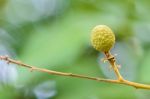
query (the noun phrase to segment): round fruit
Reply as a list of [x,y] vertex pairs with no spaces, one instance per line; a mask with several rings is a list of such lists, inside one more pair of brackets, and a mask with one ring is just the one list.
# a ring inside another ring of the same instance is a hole
[[113,46],[115,43],[115,36],[111,29],[107,26],[105,25],[99,25],[95,27],[94,28],[92,31],[91,41],[93,46],[96,50],[104,52],[108,52]]

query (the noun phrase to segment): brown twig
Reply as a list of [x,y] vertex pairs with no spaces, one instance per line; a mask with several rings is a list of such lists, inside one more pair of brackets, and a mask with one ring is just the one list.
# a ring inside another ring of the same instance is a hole
[[149,89],[150,91],[150,85],[147,85],[133,82],[126,80],[123,78],[118,69],[118,65],[117,65],[115,57],[109,52],[104,52],[105,55],[107,60],[108,60],[112,67],[117,77],[117,80],[121,83],[127,85],[132,86],[136,88],[145,89]]
[[68,76],[72,77],[81,78],[93,80],[105,82],[114,83],[120,83],[116,80],[104,79],[103,78],[95,77],[91,77],[83,75],[75,74],[71,73],[57,72],[59,71],[50,70],[42,68],[39,68],[35,66],[30,66],[32,65],[25,64],[20,61],[17,61],[12,59],[7,56],[0,56],[0,60],[3,60],[7,62],[7,63],[11,63],[16,64],[20,66],[22,66],[28,68],[32,71],[34,70],[47,73],[50,74],[64,76]]
[[105,79],[97,77],[91,77],[83,75],[75,74],[71,73],[67,73],[55,71],[42,68],[39,68],[35,66],[30,66],[32,65],[25,64],[19,61],[14,60],[10,58],[7,56],[0,56],[0,59],[5,61],[9,63],[18,64],[16,65],[22,66],[28,68],[33,71],[33,70],[43,72],[50,74],[64,76],[66,76],[80,78],[92,80],[103,82],[113,83],[118,84],[122,84],[130,86],[141,89],[149,89],[150,91],[150,85],[147,85],[133,82],[126,80],[125,81],[119,72],[118,68],[117,67],[115,62],[115,58],[109,53],[105,53],[106,56],[109,62],[112,66],[112,67],[116,74],[118,79],[116,80],[109,79]]
[[112,67],[119,81],[122,81],[123,79],[123,78],[120,73],[117,66],[116,61],[114,56],[110,54],[112,53],[108,52],[104,52],[105,55],[107,60],[108,60]]

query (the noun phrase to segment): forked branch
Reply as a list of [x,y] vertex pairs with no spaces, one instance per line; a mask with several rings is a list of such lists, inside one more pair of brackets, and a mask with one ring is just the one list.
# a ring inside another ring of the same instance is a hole
[[117,80],[107,79],[97,77],[93,77],[82,75],[70,73],[67,73],[55,71],[42,68],[37,68],[39,67],[29,65],[16,60],[14,60],[10,58],[7,56],[0,56],[0,60],[4,60],[5,61],[9,64],[10,63],[16,64],[20,66],[28,68],[32,71],[35,71],[33,70],[43,72],[54,75],[65,76],[71,77],[80,78],[86,79],[93,80],[101,82],[113,83],[118,84],[122,84],[130,86],[141,89],[146,89],[150,90],[150,85],[147,85],[133,82],[126,80],[124,80],[122,76],[121,76],[117,67],[116,66],[116,62],[115,64],[114,57],[109,53],[105,53],[106,56],[111,65],[113,65],[112,67],[118,78]]

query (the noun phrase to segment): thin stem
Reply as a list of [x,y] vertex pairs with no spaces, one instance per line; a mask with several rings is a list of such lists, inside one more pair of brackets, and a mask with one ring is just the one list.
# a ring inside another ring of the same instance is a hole
[[112,56],[110,52],[104,52],[105,55],[107,60],[108,60],[112,67],[118,79],[118,80],[122,81],[123,79],[123,78],[120,73],[117,66],[115,57],[113,55]]
[[121,81],[126,85],[132,86],[138,89],[146,89],[150,90],[150,85],[141,84],[139,83],[133,82],[126,80]]
[[[137,88],[143,89],[147,89],[150,90],[150,85],[147,85],[133,82],[126,80],[123,79],[123,77],[120,81],[120,79],[114,80],[110,79],[106,79],[97,77],[91,77],[83,75],[75,74],[71,73],[67,73],[55,71],[42,68],[39,68],[35,66],[30,66],[32,65],[25,64],[19,61],[14,60],[6,56],[0,56],[0,60],[4,60],[5,61],[9,64],[10,63],[16,64],[20,66],[28,68],[32,71],[33,71],[33,70],[42,72],[54,75],[65,76],[71,77],[80,78],[86,79],[93,80],[101,82],[104,82],[118,84],[122,84],[130,86]],[[114,68],[114,70],[117,75],[117,77],[122,77],[120,74],[118,68],[115,70]],[[109,62],[111,60],[110,58],[112,57],[108,57]],[[114,63],[114,67],[116,66]]]
[[50,74],[64,76],[68,76],[77,78],[81,78],[86,79],[99,81],[113,83],[119,83],[117,80],[105,79],[97,77],[91,77],[83,75],[76,74],[70,73],[59,72],[57,71],[49,70],[41,68],[40,68],[35,67],[31,69],[34,70],[47,73]]
[[7,56],[0,56],[0,60],[2,60],[7,61],[8,65],[10,63],[16,64],[20,66],[22,66],[28,68],[32,71],[34,70],[37,71],[43,72],[54,75],[67,76],[78,78],[82,78],[87,79],[99,81],[113,83],[119,83],[117,80],[105,79],[97,77],[91,77],[83,75],[75,74],[71,73],[57,72],[59,71],[50,70],[42,68],[39,68],[35,66],[30,66],[32,65],[25,64],[20,61],[17,61],[12,59]]

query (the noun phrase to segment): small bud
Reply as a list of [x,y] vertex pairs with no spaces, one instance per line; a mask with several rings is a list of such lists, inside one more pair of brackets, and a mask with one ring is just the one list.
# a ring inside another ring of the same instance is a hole
[[99,25],[93,28],[95,29],[92,30],[92,34],[91,39],[92,45],[96,50],[104,52],[108,52],[113,46],[115,43],[115,36],[111,29],[107,26],[105,25]]

